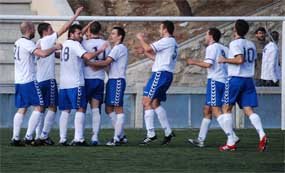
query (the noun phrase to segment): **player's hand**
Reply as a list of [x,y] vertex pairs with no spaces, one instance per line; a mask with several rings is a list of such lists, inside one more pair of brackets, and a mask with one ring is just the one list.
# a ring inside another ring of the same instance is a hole
[[56,43],[54,47],[55,47],[56,50],[61,50],[62,48],[62,44],[60,43]]
[[144,48],[140,46],[135,46],[134,49],[135,49],[135,53],[140,54],[144,54]]
[[145,40],[144,39],[145,34],[143,33],[137,33],[136,35],[137,39],[141,40]]
[[83,11],[84,7],[80,7],[76,9],[75,16],[79,16],[82,11]]
[[188,59],[187,60],[187,64],[190,65],[194,65],[195,63],[195,61],[190,58]]
[[218,59],[218,63],[225,63],[226,58],[222,56],[221,55]]

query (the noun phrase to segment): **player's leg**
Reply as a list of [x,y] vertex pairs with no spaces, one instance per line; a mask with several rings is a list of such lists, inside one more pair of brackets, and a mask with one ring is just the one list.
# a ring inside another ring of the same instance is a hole
[[13,123],[13,135],[11,141],[11,145],[14,146],[24,146],[24,145],[20,139],[20,135],[21,127],[24,117],[25,113],[26,115],[27,109],[28,108],[19,108],[15,114],[14,116]]
[[198,147],[204,147],[204,142],[206,138],[208,131],[209,127],[211,123],[212,116],[211,107],[207,105],[204,105],[203,110],[204,117],[203,117],[200,128],[199,134],[197,139],[188,139],[189,142],[194,145]]
[[163,140],[161,144],[164,145],[170,143],[171,139],[175,136],[170,127],[168,119],[166,110],[164,109],[160,103],[160,100],[158,99],[154,99],[152,102],[152,107],[155,111],[156,115],[157,114],[159,122],[160,122],[161,126],[164,130],[165,135]]
[[68,145],[67,140],[67,135],[68,121],[70,114],[70,113],[72,106],[70,102],[70,100],[67,93],[67,89],[60,89],[59,92],[59,110],[61,110],[61,114],[59,120],[59,134],[60,138],[59,143],[60,144],[64,146],[66,146]]
[[100,108],[103,101],[104,89],[104,81],[99,79],[85,79],[86,96],[91,108],[92,118],[92,131],[93,133],[91,139],[91,145],[95,146],[98,145],[99,139],[98,141],[98,136],[100,128],[101,121]]
[[28,144],[34,144],[33,139],[33,134],[39,122],[41,114],[42,114],[43,110],[44,103],[40,88],[39,87],[38,83],[35,81],[33,82],[32,82],[27,85],[26,86],[26,91],[29,95],[25,96],[29,99],[29,105],[35,105],[34,110],[31,115],[29,120],[28,125],[27,131],[25,137],[25,143]]
[[260,141],[259,139],[258,151],[263,152],[266,148],[266,144],[267,146],[268,139],[264,131],[261,120],[258,114],[256,113],[254,113],[253,109],[250,107],[244,107],[243,109],[246,116],[248,116],[250,120],[252,125],[254,126],[257,131]]
[[[126,85],[125,79],[116,79],[114,80],[109,80],[110,83],[109,84],[106,90],[106,93],[108,89],[108,93],[107,100],[106,104],[109,105],[107,106],[112,105],[114,108],[114,110],[116,114],[117,119],[114,127],[114,134],[113,141],[108,142],[107,145],[112,145],[110,146],[119,145],[120,143],[120,137],[123,132],[124,125],[125,119],[125,115],[123,109],[123,105],[124,93]],[[111,90],[110,86],[114,86]]]
[[96,99],[92,98],[90,105],[91,105],[92,111],[92,132],[93,132],[91,140],[91,144],[95,146],[96,145],[98,145],[99,139],[98,141],[98,136],[100,128],[101,121],[100,108],[99,110],[100,105],[100,101]]
[[72,101],[72,109],[76,109],[77,110],[75,114],[74,125],[74,138],[72,142],[71,141],[71,145],[79,146],[83,145],[87,145],[84,138],[84,134],[85,116],[85,111],[87,106],[85,90],[85,87],[77,87],[79,88],[74,88],[73,91],[70,92],[70,96]]
[[48,110],[45,116],[43,125],[43,129],[40,137],[42,142],[43,143],[47,145],[52,145],[55,143],[49,138],[49,134],[52,127],[54,123],[56,113],[57,109],[58,101],[58,91],[56,81],[53,79],[52,79],[48,81],[47,99],[46,99]]
[[48,110],[44,118],[42,131],[41,134],[40,138],[41,142],[41,144],[48,145],[53,145],[54,143],[50,137],[49,138],[49,134],[54,123],[56,111],[57,111],[57,107],[55,106],[52,106],[48,107]]
[[258,150],[262,152],[263,151],[265,150],[267,142],[267,137],[264,131],[261,120],[258,114],[253,111],[253,107],[257,107],[258,105],[256,90],[252,79],[248,78],[245,83],[244,90],[241,96],[239,103],[242,107],[246,116],[248,116],[252,124],[255,128],[256,129],[259,136],[260,141],[259,142]]
[[225,133],[227,137],[227,141],[226,144],[220,147],[220,151],[225,151],[229,150],[231,151],[236,150],[236,143],[233,130],[233,126],[232,109],[236,102],[239,98],[240,89],[243,81],[241,81],[237,78],[232,78],[226,82],[225,86],[225,90],[223,96],[223,103],[222,110],[223,114],[219,115],[216,115],[218,123]]
[[143,102],[144,112],[144,116],[145,124],[147,132],[146,136],[140,144],[143,145],[147,144],[157,139],[157,137],[155,133],[154,122],[154,115],[155,113],[152,107],[152,101],[150,97],[144,96],[143,95],[142,104]]

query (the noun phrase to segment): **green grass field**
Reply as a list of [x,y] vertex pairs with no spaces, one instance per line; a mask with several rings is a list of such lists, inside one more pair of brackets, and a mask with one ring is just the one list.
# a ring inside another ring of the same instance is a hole
[[[125,130],[129,140],[129,144],[123,146],[111,147],[102,146],[94,147],[62,147],[57,145],[48,147],[44,146],[38,147],[15,147],[9,146],[9,140],[11,136],[11,129],[1,129],[0,133],[1,157],[1,167],[0,172],[4,173],[8,172],[23,173],[33,172],[40,173],[44,172],[48,173],[79,172],[105,172],[119,172],[123,173],[130,172],[199,172],[267,172],[284,172],[284,136],[285,132],[277,129],[267,129],[266,131],[269,137],[269,143],[268,150],[263,153],[256,152],[258,139],[255,130],[251,129],[247,130],[238,130],[237,134],[241,139],[237,151],[223,153],[218,151],[218,146],[224,143],[225,137],[221,130],[211,130],[208,134],[208,138],[206,144],[207,148],[196,148],[185,142],[188,137],[197,137],[198,130],[183,129],[175,130],[176,136],[169,146],[159,146],[163,136],[162,131],[158,131],[158,135],[159,139],[153,144],[146,146],[139,146],[138,143],[144,136],[145,131],[141,129],[131,129]],[[100,136],[102,144],[112,137],[113,131],[109,129],[103,129]],[[58,139],[58,131],[54,130],[51,136],[56,142]],[[85,135],[89,141],[91,130],[88,129]],[[72,135],[74,131],[70,130],[68,134]]]

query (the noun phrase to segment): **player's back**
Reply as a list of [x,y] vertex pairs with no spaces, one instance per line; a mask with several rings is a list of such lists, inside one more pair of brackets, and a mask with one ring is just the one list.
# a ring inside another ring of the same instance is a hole
[[63,89],[73,88],[81,86],[84,86],[83,64],[82,56],[86,53],[86,51],[81,45],[78,41],[70,40],[66,40],[63,44],[63,46],[61,54],[60,77],[60,88]]
[[244,58],[244,62],[243,63],[238,65],[234,64],[228,64],[228,76],[248,77],[253,77],[254,75],[254,70],[255,60],[257,55],[256,52],[256,48],[253,42],[249,40],[242,38],[238,39],[237,39],[231,42],[229,48],[229,58],[233,58],[237,55],[241,54]]
[[15,72],[15,83],[23,84],[26,83],[33,81],[36,79],[35,72],[34,57],[33,53],[36,48],[35,44],[33,41],[26,38],[22,37],[15,42],[14,48],[14,52]]
[[[39,57],[35,58],[37,59],[37,81],[39,82],[51,79],[55,79],[55,53],[53,53],[48,56],[43,58]],[[37,44],[35,45],[40,46],[40,48],[43,50],[49,49],[49,48],[53,47],[56,42],[57,38],[57,34],[55,31],[53,34],[46,36],[38,40]]]
[[165,37],[151,44],[152,47],[155,53],[156,53],[155,58],[155,60],[152,69],[153,72],[161,71],[165,71],[172,72],[174,71],[178,55],[178,46],[174,37]]
[[[106,41],[102,39],[98,38],[93,38],[87,40],[85,38],[82,42],[82,45],[84,49],[85,49],[89,52],[96,52]],[[96,70],[96,71],[90,67],[88,66],[84,66],[84,75],[85,79],[92,79],[97,78],[95,79],[100,79],[104,80],[105,76],[105,71],[104,69]],[[107,48],[106,50],[94,58],[95,59],[90,60],[91,62],[102,61],[100,60],[105,60],[107,56],[110,51],[111,50]]]
[[112,58],[113,60],[113,61],[110,66],[109,74],[109,78],[115,79],[124,78],[126,77],[126,71],[128,63],[128,51],[127,47],[123,44],[118,44],[113,47],[108,56]]
[[206,53],[205,62],[212,64],[210,68],[207,69],[208,74],[208,78],[210,78],[213,80],[215,80],[224,83],[226,82],[227,75],[227,71],[226,66],[225,64],[218,63],[218,59],[220,56],[227,57],[228,57],[228,48],[225,46],[219,43],[213,43],[206,48]]

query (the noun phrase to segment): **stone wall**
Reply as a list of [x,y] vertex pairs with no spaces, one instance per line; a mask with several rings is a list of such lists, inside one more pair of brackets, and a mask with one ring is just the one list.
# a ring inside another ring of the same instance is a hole
[[[179,86],[205,86],[206,82],[206,70],[202,68],[195,66],[190,66],[186,65],[186,59],[190,57],[196,59],[202,60],[205,57],[204,34],[200,34],[187,41],[180,44],[179,53],[180,57],[177,63],[175,71],[174,80],[174,85]],[[128,85],[131,86],[135,85],[137,83],[145,83],[150,75],[151,71],[151,66],[152,62],[149,60],[143,60],[143,61],[130,65],[127,72]],[[250,22],[250,30],[247,36],[250,40],[254,40],[254,32],[257,27],[262,26],[267,28],[272,31],[275,30],[281,33],[281,22]],[[227,46],[232,39],[232,33],[233,23],[226,23],[219,26],[220,29],[223,34],[220,42]],[[277,16],[284,15],[284,8],[281,8],[280,3],[277,4],[262,10],[254,15],[260,16],[265,15]]]

